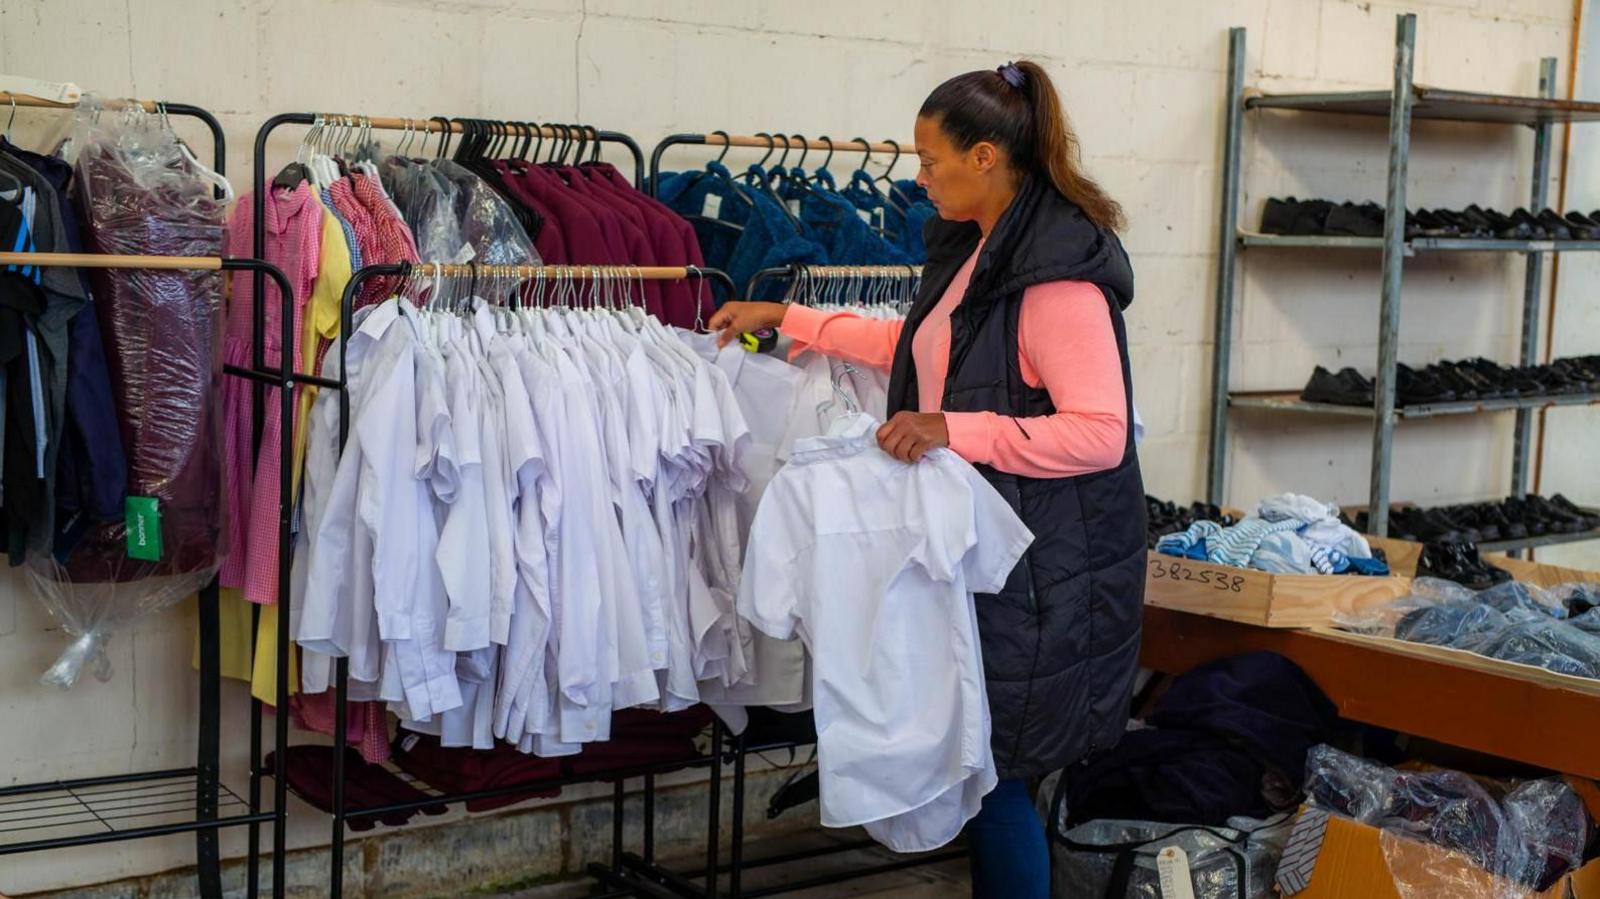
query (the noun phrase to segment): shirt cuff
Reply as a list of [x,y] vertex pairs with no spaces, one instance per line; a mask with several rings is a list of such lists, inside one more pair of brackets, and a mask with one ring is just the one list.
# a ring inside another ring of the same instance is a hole
[[778,331],[793,340],[797,351],[804,345],[810,345],[817,342],[823,324],[829,316],[822,311],[796,303],[789,303]]
[[949,441],[949,448],[969,463],[978,464],[988,464],[992,462],[994,437],[993,430],[998,416],[991,412],[944,412]]

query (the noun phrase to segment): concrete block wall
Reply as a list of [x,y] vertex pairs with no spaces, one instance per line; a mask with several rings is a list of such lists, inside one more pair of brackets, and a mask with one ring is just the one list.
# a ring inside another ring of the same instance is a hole
[[[1417,81],[1470,90],[1533,93],[1541,56],[1561,57],[1559,93],[1566,93],[1574,0],[1220,0],[1196,3],[1156,0],[963,3],[956,0],[751,0],[126,0],[0,0],[0,72],[73,82],[105,94],[192,102],[217,112],[227,130],[229,173],[245,187],[255,128],[278,111],[329,111],[425,117],[438,114],[588,123],[633,133],[645,147],[675,131],[771,131],[909,140],[917,105],[943,77],[1029,55],[1048,66],[1066,100],[1090,171],[1126,206],[1139,294],[1129,316],[1136,390],[1149,430],[1142,456],[1149,491],[1186,502],[1203,491],[1227,27],[1248,27],[1248,84],[1268,90],[1384,87],[1389,82],[1395,14],[1418,13]],[[0,720],[31,725],[0,729],[0,783],[182,764],[192,757],[194,685],[188,668],[193,612],[180,608],[150,618],[112,640],[115,679],[60,693],[35,685],[64,640],[18,580],[0,588]],[[1314,364],[1374,366],[1379,268],[1376,256],[1253,253],[1243,259],[1234,383],[1238,388],[1299,388]],[[1242,221],[1253,224],[1267,195],[1378,199],[1384,190],[1383,122],[1274,113],[1247,117]],[[1479,353],[1509,360],[1516,350],[1521,261],[1488,256],[1414,260],[1406,267],[1402,360],[1417,363]],[[1346,502],[1365,501],[1369,434],[1359,427],[1235,416],[1229,500],[1240,505],[1288,488]],[[1522,130],[1418,123],[1410,194],[1415,205],[1524,204],[1530,192],[1531,137]],[[1396,441],[1396,498],[1431,502],[1490,496],[1508,487],[1511,420],[1504,418],[1406,425]],[[176,838],[79,852],[0,859],[0,892],[19,893],[154,874],[189,862],[192,842]],[[1600,504],[1600,486],[1573,447],[1596,448],[1594,427],[1561,412],[1563,448],[1547,457],[1544,488]],[[1560,290],[1558,349],[1597,352],[1592,271],[1565,266]],[[22,109],[12,137],[38,146],[63,129],[67,115]],[[326,844],[326,819],[296,804],[291,832],[296,849]],[[273,169],[292,155],[302,131],[283,128],[268,147]],[[228,734],[244,734],[245,692],[230,684]],[[246,762],[242,737],[229,745],[225,769],[237,775]],[[686,150],[668,156],[668,166],[700,165],[707,154]],[[223,845],[237,856],[243,836],[230,833]],[[199,149],[205,134],[178,123]],[[736,165],[760,155],[735,151]]]

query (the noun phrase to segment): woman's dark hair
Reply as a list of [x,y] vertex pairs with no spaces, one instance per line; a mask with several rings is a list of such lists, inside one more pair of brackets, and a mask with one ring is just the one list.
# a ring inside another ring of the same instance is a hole
[[1078,142],[1050,78],[1042,67],[1032,61],[1020,61],[992,70],[974,71],[950,78],[929,94],[918,116],[934,118],[956,146],[964,151],[985,140],[1004,149],[1017,168],[1046,177],[1062,195],[1081,208],[1087,217],[1102,228],[1117,232],[1124,224],[1122,208],[1081,169]]

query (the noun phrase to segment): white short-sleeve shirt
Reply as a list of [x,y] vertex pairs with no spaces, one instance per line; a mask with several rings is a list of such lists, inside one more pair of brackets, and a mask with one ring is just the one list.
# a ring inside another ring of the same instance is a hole
[[762,498],[750,536],[738,603],[740,613],[774,638],[801,634],[812,654],[822,823],[834,827],[864,825],[879,842],[901,852],[933,850],[954,838],[996,781],[973,593],[998,591],[1033,538],[1014,512],[969,464],[948,450],[932,450],[917,464],[902,463],[877,448],[875,419],[858,414],[845,419],[827,436],[801,440]]

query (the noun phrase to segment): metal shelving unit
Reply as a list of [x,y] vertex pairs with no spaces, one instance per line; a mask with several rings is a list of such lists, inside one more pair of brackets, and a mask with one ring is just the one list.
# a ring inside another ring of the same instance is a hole
[[[1536,210],[1546,207],[1552,124],[1600,122],[1600,103],[1555,99],[1556,59],[1541,60],[1539,96],[1523,97],[1443,90],[1415,85],[1412,78],[1416,38],[1415,15],[1398,15],[1394,49],[1393,86],[1391,90],[1270,95],[1245,89],[1245,28],[1230,29],[1216,304],[1211,429],[1207,494],[1211,503],[1224,503],[1230,409],[1249,409],[1261,414],[1316,414],[1370,420],[1373,427],[1369,507],[1374,510],[1369,530],[1382,536],[1387,533],[1394,427],[1403,419],[1510,411],[1516,414],[1511,493],[1526,493],[1530,468],[1533,410],[1553,406],[1595,404],[1600,396],[1584,394],[1397,407],[1395,389],[1403,259],[1431,252],[1498,252],[1523,254],[1525,266],[1519,365],[1537,363],[1538,314],[1545,253],[1600,250],[1600,241],[1514,241],[1444,238],[1405,239],[1404,228],[1412,119],[1528,126],[1535,134],[1530,207]],[[1229,383],[1239,249],[1382,251],[1382,272],[1374,407],[1367,408],[1303,402],[1296,392],[1233,392]],[[1238,228],[1243,118],[1247,110],[1275,110],[1387,117],[1389,127],[1385,226],[1383,237],[1283,236],[1244,232]]]

